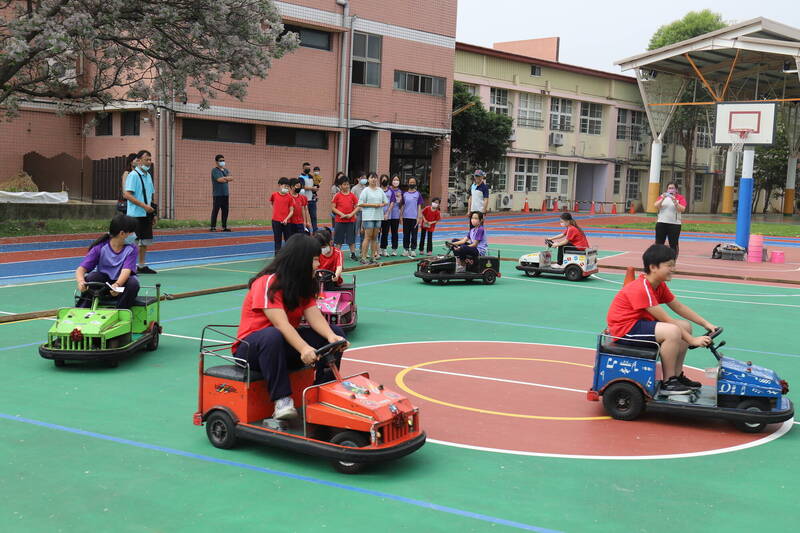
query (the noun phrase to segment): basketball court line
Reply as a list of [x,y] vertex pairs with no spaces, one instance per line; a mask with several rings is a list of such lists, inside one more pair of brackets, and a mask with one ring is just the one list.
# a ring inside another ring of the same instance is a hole
[[[738,293],[727,293],[711,291],[699,291],[684,289],[671,289],[671,292],[676,293],[710,294],[726,296],[741,296],[748,297],[746,296],[759,297],[800,297],[800,289],[797,293],[791,294],[760,294]],[[596,274],[594,274],[589,277],[618,285],[623,285],[623,282],[604,278],[601,277]]]

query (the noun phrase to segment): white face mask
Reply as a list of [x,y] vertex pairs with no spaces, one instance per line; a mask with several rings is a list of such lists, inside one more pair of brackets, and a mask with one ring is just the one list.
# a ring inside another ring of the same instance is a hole
[[218,164],[221,167],[225,167],[226,163],[225,161],[219,161]]
[[432,205],[432,208],[437,209],[438,209],[439,205],[439,203],[438,202],[434,202],[430,205]]
[[316,175],[314,176],[319,175],[319,171],[314,171],[313,174]]
[[287,194],[289,192],[289,188],[287,187],[281,187],[280,190],[281,194]]
[[325,255],[329,255],[331,252],[331,247],[327,246],[326,247],[322,247],[321,252]]
[[362,186],[363,185],[367,184],[368,180],[365,178],[363,178],[359,180],[359,182]]

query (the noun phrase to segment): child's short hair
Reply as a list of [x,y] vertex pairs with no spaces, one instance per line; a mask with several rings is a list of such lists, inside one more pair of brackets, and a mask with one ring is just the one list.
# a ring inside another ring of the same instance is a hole
[[314,232],[313,237],[319,242],[321,246],[327,246],[331,244],[332,238],[332,234],[329,228],[320,228]]
[[644,271],[648,275],[650,272],[649,267],[654,266],[658,267],[661,264],[676,259],[676,253],[674,249],[662,244],[652,244],[642,255]]
[[289,178],[285,177],[281,177],[278,181],[278,185],[288,185],[290,182]]
[[440,202],[441,201],[439,197],[435,197],[431,199],[431,203],[438,202]]
[[292,178],[289,180],[289,184],[290,188],[294,188],[297,184],[301,183],[301,180],[298,178]]
[[343,174],[337,179],[336,183],[339,187],[340,186],[345,183],[349,184],[350,180],[348,176]]

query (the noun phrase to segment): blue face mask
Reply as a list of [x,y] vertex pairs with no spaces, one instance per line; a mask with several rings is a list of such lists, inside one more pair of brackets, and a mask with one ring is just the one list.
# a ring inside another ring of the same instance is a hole
[[134,244],[137,237],[136,233],[135,232],[130,234],[125,238],[125,243],[128,244]]
[[141,165],[140,168],[145,171],[149,171],[150,167],[149,165]]
[[367,184],[368,180],[364,178],[363,178],[359,180],[359,182],[362,186],[363,185]]

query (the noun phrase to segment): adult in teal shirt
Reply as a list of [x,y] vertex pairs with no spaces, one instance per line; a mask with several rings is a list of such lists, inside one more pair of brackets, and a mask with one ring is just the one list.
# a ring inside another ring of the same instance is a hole
[[153,227],[157,220],[157,214],[152,206],[154,195],[154,186],[152,177],[149,172],[152,164],[152,154],[146,150],[141,150],[137,155],[138,165],[127,175],[124,195],[127,201],[127,215],[136,218],[137,222],[136,232],[138,249],[137,274],[156,274],[156,271],[146,265],[146,255],[147,247],[153,242]]

